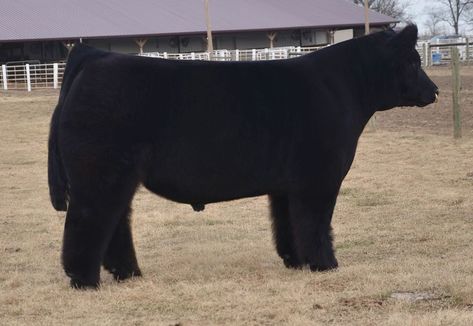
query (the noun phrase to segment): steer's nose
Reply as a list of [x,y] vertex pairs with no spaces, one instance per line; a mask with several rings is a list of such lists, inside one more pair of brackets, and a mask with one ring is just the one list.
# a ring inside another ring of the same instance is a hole
[[440,93],[438,87],[435,91],[435,103],[439,102],[438,101],[439,95]]

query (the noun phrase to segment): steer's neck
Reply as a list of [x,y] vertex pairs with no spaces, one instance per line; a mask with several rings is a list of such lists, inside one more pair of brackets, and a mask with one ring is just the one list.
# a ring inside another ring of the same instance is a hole
[[366,37],[356,40],[353,44],[353,56],[358,64],[358,78],[362,83],[362,90],[361,95],[365,104],[364,108],[367,114],[372,115],[377,111],[382,111],[393,108],[397,106],[397,99],[399,95],[392,75],[391,62],[386,58],[387,54],[382,52],[383,48],[380,40],[375,38]]

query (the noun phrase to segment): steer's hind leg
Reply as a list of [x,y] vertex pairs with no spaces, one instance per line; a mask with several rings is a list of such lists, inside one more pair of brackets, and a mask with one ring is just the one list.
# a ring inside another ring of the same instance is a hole
[[303,264],[309,264],[311,271],[322,271],[336,268],[338,264],[336,260],[332,243],[332,236],[331,221],[336,199],[336,195],[330,195],[325,194],[313,195],[304,194],[290,196],[289,207],[291,222],[294,232],[296,250]]
[[120,281],[135,276],[141,276],[141,272],[138,266],[132,236],[130,221],[129,217],[131,209],[127,207],[122,214],[106,252],[104,257],[103,264],[104,268],[113,274],[116,280]]
[[63,266],[66,273],[71,278],[71,286],[75,288],[94,288],[98,287],[100,279],[100,266],[107,246],[117,222],[112,213],[105,207],[99,207],[71,196],[70,204],[67,212],[64,233],[62,259]]
[[[98,287],[100,279],[100,268],[116,230],[124,227],[122,221],[127,214],[129,205],[136,190],[138,180],[132,164],[127,161],[123,164],[117,159],[109,158],[115,165],[111,166],[105,161],[95,160],[92,166],[86,161],[71,161],[69,172],[71,180],[70,197],[70,203],[67,214],[64,233],[62,261],[65,272],[71,279],[71,286],[77,288]],[[126,227],[124,233],[128,233]],[[117,251],[111,251],[116,255]]]
[[282,258],[286,267],[291,268],[301,268],[301,263],[296,254],[293,233],[289,216],[289,206],[288,197],[284,195],[270,195],[269,197],[270,203],[272,222],[273,235],[278,255]]

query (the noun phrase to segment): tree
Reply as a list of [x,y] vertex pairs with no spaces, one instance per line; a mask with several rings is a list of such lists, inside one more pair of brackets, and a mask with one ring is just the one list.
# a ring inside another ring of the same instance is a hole
[[[394,18],[401,19],[406,17],[406,4],[401,3],[400,0],[368,0],[368,5],[370,9]],[[353,0],[354,3],[361,6],[364,6],[364,0]]]
[[425,22],[425,26],[427,27],[428,32],[427,36],[431,37],[439,34],[443,34],[444,33],[444,29],[442,25],[440,24],[444,21],[441,17],[441,14],[438,9],[432,8],[430,8],[427,12],[427,18]]
[[457,36],[459,33],[459,28],[461,23],[470,20],[473,13],[473,0],[435,0],[436,3],[438,3],[440,9],[438,12],[439,17],[445,22],[452,26]]

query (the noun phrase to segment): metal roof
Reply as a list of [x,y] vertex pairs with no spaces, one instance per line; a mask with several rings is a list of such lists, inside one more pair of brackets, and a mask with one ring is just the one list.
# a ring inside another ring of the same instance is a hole
[[[56,39],[93,38],[128,36],[135,36],[204,33],[206,29],[205,23],[204,0],[40,0],[0,0],[0,41]],[[213,32],[249,31],[256,30],[275,30],[293,28],[306,28],[356,26],[364,24],[364,9],[346,0],[209,0]],[[370,20],[373,25],[382,25],[397,22],[396,19],[371,11]]]

